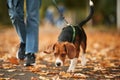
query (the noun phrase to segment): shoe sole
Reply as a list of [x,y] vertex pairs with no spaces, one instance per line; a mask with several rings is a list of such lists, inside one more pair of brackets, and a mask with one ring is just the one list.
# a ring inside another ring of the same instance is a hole
[[17,59],[22,60],[26,59],[25,58],[25,57],[22,59],[19,58],[18,56],[18,52],[17,50],[16,57]]
[[36,64],[37,63],[33,63],[31,64],[24,64],[25,67],[30,66],[35,66]]
[[16,53],[16,58],[19,59],[18,54],[18,50]]

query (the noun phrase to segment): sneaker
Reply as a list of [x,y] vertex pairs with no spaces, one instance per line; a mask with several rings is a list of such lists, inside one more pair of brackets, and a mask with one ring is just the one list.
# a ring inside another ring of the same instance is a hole
[[30,53],[26,54],[26,61],[24,65],[25,66],[34,66],[35,64],[35,58],[36,58],[34,53]]
[[21,60],[24,60],[25,58],[25,43],[20,43],[20,46],[17,52],[17,53],[16,57]]

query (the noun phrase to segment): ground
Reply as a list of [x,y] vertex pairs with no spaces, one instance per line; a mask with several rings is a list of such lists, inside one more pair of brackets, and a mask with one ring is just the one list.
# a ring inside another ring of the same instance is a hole
[[16,52],[19,46],[19,39],[16,34],[15,30],[11,27],[9,28],[1,28],[0,33],[0,80],[120,80],[120,33],[116,31],[98,30],[90,28],[91,29],[85,28],[85,29],[87,36],[87,55],[86,53],[87,61],[87,65],[85,66],[81,66],[81,58],[79,57],[78,63],[75,70],[75,73],[67,73],[66,71],[69,65],[69,59],[67,59],[64,67],[55,67],[54,63],[54,59],[53,54],[50,54],[50,55],[42,53],[42,52],[52,45],[57,41],[57,37],[61,29],[60,29],[53,27],[40,27],[39,44],[39,50],[37,54],[36,55],[37,57],[36,62],[36,66],[32,67],[24,67],[23,65],[24,61],[20,61],[16,59]]

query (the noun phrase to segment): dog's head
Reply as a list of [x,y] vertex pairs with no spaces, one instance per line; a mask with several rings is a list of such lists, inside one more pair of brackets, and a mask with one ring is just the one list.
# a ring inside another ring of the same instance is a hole
[[[74,44],[67,42],[58,42],[54,44],[52,48],[54,50],[50,53],[53,53],[55,57],[55,65],[58,66],[63,66],[63,65],[65,61],[66,56],[68,56],[69,59],[73,59],[76,55],[76,49],[74,45]],[[46,52],[44,53],[48,53],[50,52]]]

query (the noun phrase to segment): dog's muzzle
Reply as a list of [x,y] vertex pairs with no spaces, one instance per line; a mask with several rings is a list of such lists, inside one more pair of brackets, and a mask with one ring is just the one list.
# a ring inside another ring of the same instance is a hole
[[56,64],[57,67],[61,66],[61,64],[62,63],[58,62]]
[[57,67],[62,66],[63,66],[63,61],[58,58],[57,58],[55,62],[55,64]]

